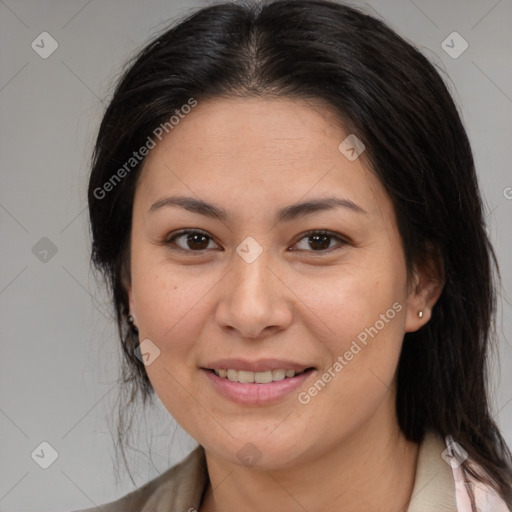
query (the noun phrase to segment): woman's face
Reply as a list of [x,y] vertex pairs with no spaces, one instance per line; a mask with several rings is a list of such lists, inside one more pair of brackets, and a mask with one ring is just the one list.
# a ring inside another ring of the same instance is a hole
[[[371,436],[387,425],[395,425],[395,373],[404,333],[418,329],[429,317],[428,310],[421,321],[416,314],[423,305],[421,297],[408,293],[405,261],[392,204],[380,182],[347,145],[338,148],[347,136],[329,109],[290,99],[222,99],[200,102],[148,155],[135,192],[132,229],[130,303],[151,383],[166,408],[182,427],[212,454],[238,464],[258,462],[261,467],[282,468],[325,454],[357,434]],[[337,199],[326,205],[299,207],[299,203]],[[288,378],[283,370],[307,370],[301,375]],[[170,239],[181,230],[201,231],[193,234]],[[213,369],[230,370],[227,378],[215,375]],[[181,205],[165,200],[183,198]]]

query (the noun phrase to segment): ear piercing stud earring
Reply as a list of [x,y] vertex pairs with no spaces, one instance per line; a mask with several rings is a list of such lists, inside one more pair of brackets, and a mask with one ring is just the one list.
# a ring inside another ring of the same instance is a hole
[[423,311],[420,310],[418,313],[418,317],[421,318],[423,317]]
[[128,322],[129,326],[130,324],[131,329],[137,333],[138,333],[138,328],[135,326],[134,321],[135,320],[132,314],[129,314],[127,318]]

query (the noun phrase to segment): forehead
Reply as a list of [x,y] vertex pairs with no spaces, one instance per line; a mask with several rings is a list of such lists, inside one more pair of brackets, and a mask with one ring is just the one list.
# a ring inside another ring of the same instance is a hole
[[351,161],[340,151],[339,146],[350,134],[344,129],[341,119],[326,104],[301,99],[220,98],[201,101],[166,134],[149,153],[145,160],[138,186],[138,194],[152,200],[160,199],[169,190],[186,191],[188,195],[227,197],[234,203],[238,200],[247,203],[264,200],[275,203],[292,203],[309,194],[316,196],[337,190],[355,202],[368,204],[385,200],[385,194],[377,178],[367,166],[364,156]]
[[187,157],[200,157],[207,153],[209,158],[231,160],[235,157],[240,159],[244,157],[261,159],[265,157],[284,156],[293,161],[306,157],[317,159],[335,142],[343,135],[341,123],[337,116],[325,105],[309,100],[295,99],[220,98],[200,101],[189,114],[183,116],[167,135],[159,142],[156,150],[150,153],[148,160],[156,153],[173,150],[176,155],[180,147],[196,150]]

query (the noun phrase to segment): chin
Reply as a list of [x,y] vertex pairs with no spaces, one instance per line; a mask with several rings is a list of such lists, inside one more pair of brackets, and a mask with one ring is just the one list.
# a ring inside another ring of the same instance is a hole
[[[279,438],[272,440],[260,432],[252,436],[244,436],[248,441],[243,441],[239,438],[234,439],[226,446],[219,447],[218,443],[211,451],[216,454],[216,456],[239,466],[263,470],[277,470],[286,469],[293,466],[298,463],[304,453],[304,444],[298,441],[294,442],[289,437],[285,445]],[[209,444],[203,444],[206,450],[209,451]]]

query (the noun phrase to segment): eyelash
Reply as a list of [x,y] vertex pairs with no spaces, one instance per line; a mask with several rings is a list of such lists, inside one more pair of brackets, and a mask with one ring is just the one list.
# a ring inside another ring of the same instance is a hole
[[[341,246],[337,247],[315,251],[311,250],[311,251],[306,250],[305,252],[309,252],[321,255],[328,254],[341,249],[344,245],[348,244],[348,242],[335,233],[325,230],[311,230],[301,235],[301,238],[293,245],[295,245],[301,241],[314,235],[325,235],[338,240]],[[191,234],[198,234],[203,235],[210,240],[213,241],[212,237],[202,230],[196,229],[190,229],[186,230],[183,230],[173,234],[165,239],[162,243],[167,246],[171,246],[177,238]],[[209,249],[196,250],[184,249],[178,246],[171,249],[187,253],[197,253],[200,255]]]

